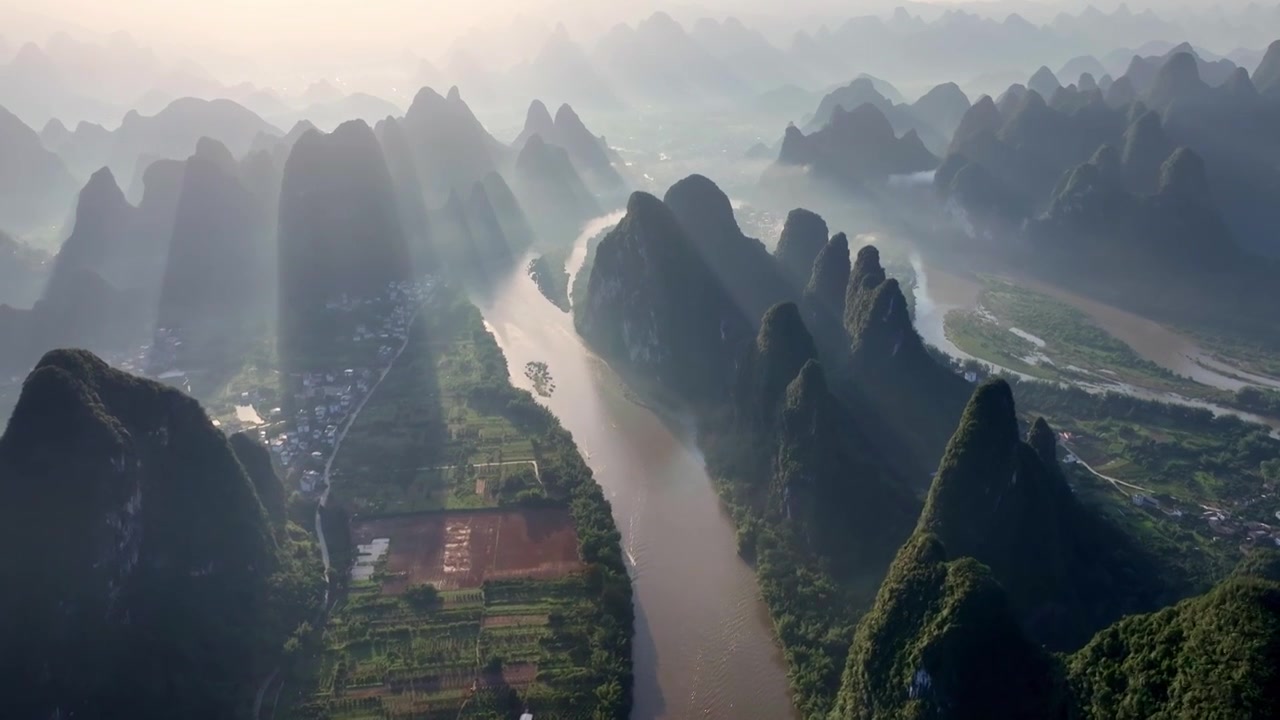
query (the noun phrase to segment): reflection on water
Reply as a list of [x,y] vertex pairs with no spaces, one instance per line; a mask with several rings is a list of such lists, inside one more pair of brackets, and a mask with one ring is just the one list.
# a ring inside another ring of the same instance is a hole
[[[573,329],[571,318],[547,302],[524,272],[514,272],[477,303],[506,356],[510,368],[520,369],[529,361],[546,362],[557,387],[550,398],[540,398],[572,434],[610,500],[633,576],[637,614],[634,659],[636,681],[634,718],[794,718],[783,663],[751,569],[737,556],[735,533],[712,488],[690,427],[662,421],[655,413],[626,399],[624,387],[608,366],[589,352]],[[511,374],[512,384],[529,389],[531,382],[519,371]]]

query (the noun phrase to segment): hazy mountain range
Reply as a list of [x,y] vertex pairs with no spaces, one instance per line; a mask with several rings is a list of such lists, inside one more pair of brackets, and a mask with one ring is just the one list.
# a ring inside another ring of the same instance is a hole
[[56,117],[69,127],[84,121],[111,127],[131,108],[150,115],[182,96],[232,99],[281,127],[306,118],[327,130],[354,116],[371,123],[407,105],[418,87],[459,85],[479,108],[510,108],[513,98],[535,96],[594,110],[725,102],[793,85],[818,91],[865,72],[884,77],[918,94],[939,82],[954,81],[970,92],[990,92],[994,82],[1044,63],[1056,69],[1079,57],[1096,56],[1114,77],[1133,54],[1153,54],[1143,48],[1185,40],[1251,66],[1264,46],[1280,32],[1280,9],[1256,5],[1217,13],[1130,11],[1125,5],[1107,13],[1091,7],[1046,18],[1032,6],[945,10],[926,5],[907,5],[881,15],[846,16],[818,15],[807,25],[781,34],[775,26],[796,26],[796,21],[772,23],[759,14],[694,16],[673,10],[681,21],[664,12],[594,30],[541,22],[465,34],[438,56],[405,55],[374,73],[346,73],[343,80],[315,79],[285,89],[260,86],[234,78],[221,79],[192,61],[162,57],[122,32],[94,42],[60,32],[40,42],[26,42],[0,57],[0,97],[7,108],[35,128]]

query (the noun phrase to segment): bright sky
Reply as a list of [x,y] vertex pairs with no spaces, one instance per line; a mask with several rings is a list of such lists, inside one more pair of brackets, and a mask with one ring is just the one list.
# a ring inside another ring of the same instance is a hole
[[298,42],[317,43],[376,44],[395,38],[397,42],[409,42],[416,36],[426,37],[511,14],[514,9],[538,4],[536,0],[251,0],[7,0],[3,3],[32,14],[74,23],[96,33],[125,29],[141,38],[177,33],[194,33],[199,40],[231,49],[259,46],[268,39],[286,45]]
[[[0,19],[13,12],[74,23],[90,31],[104,33],[127,28],[138,38],[150,41],[159,36],[194,32],[197,41],[236,51],[257,50],[269,41],[283,46],[330,44],[351,47],[371,47],[438,42],[472,26],[494,23],[510,23],[517,15],[540,16],[546,21],[565,20],[571,23],[585,15],[602,20],[637,19],[654,8],[705,8],[711,13],[777,11],[784,14],[796,12],[797,6],[839,8],[842,13],[879,12],[893,3],[885,0],[671,0],[0,0]],[[0,35],[14,35],[0,22]]]

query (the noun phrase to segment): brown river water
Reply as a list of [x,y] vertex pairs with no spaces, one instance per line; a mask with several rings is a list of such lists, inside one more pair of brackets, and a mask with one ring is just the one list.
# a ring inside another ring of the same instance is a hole
[[[1280,389],[1278,379],[1254,375],[1214,359],[1191,339],[1163,325],[1132,313],[1036,280],[1019,277],[1008,279],[1025,287],[1050,296],[1081,311],[1102,329],[1128,345],[1140,356],[1177,374],[1189,377],[1202,384],[1227,391],[1234,391],[1246,385],[1240,378],[1248,378],[1256,385]],[[945,317],[950,311],[971,309],[977,306],[981,285],[977,279],[961,270],[939,266],[913,250],[910,260],[915,276],[916,327],[924,341],[957,358],[974,359],[947,340],[944,328]],[[1209,409],[1216,414],[1230,414],[1280,430],[1280,422],[1237,410],[1165,392],[1156,392],[1122,383],[1086,387],[1091,390],[1111,390],[1143,398]],[[1004,371],[1019,374],[1007,368],[999,368]]]
[[[487,296],[474,299],[507,358],[512,384],[533,391],[523,371],[527,362],[546,362],[556,387],[550,398],[539,398],[573,435],[578,446],[612,504],[634,586],[636,617],[634,650],[635,692],[633,718],[756,718],[772,720],[794,717],[782,656],[751,568],[737,555],[734,527],[719,502],[693,439],[693,427],[668,420],[627,398],[626,387],[604,362],[590,352],[574,330],[571,317],[545,299],[524,271],[527,258]],[[571,273],[580,268],[588,232],[584,232],[568,264]]]
[[[634,585],[636,620],[634,649],[635,701],[632,717],[638,720],[669,718],[794,718],[784,664],[751,568],[736,554],[735,530],[715,494],[689,423],[674,421],[630,400],[624,383],[577,336],[571,318],[545,299],[524,271],[526,258],[488,294],[474,299],[507,358],[512,384],[534,391],[523,371],[527,362],[546,362],[556,388],[550,398],[539,398],[573,434],[579,448],[611,502]],[[1142,317],[1048,286],[1032,283],[1032,287],[1073,305],[1144,357],[1205,384],[1230,390],[1240,387],[1239,371],[1222,365],[1216,373],[1213,362],[1190,339]],[[956,269],[933,266],[913,252],[917,326],[924,340],[959,358],[969,357],[946,339],[942,323],[948,311],[975,307],[980,284]],[[568,260],[568,270],[573,276],[582,265],[588,237],[618,220],[617,214],[588,224]],[[1196,405],[1222,413],[1233,410],[1125,386],[1113,388],[1141,396]]]

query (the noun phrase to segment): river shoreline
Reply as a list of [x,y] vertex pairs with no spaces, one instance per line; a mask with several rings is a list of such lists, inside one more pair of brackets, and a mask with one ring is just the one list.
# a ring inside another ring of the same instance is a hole
[[493,290],[473,299],[506,357],[513,386],[531,389],[523,370],[527,362],[546,362],[558,385],[552,396],[535,398],[555,414],[570,432],[611,503],[631,572],[636,613],[633,660],[635,678],[633,719],[688,718],[795,717],[784,660],[752,569],[738,554],[735,528],[708,472],[689,419],[644,399],[587,347],[574,329],[572,318],[548,302],[525,273],[518,271],[498,280]]
[[[1004,273],[997,276],[1046,295],[1082,312],[1103,330],[1128,345],[1141,357],[1216,390],[1231,392],[1248,384],[1227,374],[1245,372],[1218,360],[1218,371],[1200,364],[1210,355],[1190,339],[1156,322],[1098,301],[1089,299],[1035,279]],[[916,299],[916,327],[923,340],[948,355],[961,361],[975,361],[995,371],[1028,380],[1037,380],[1015,370],[969,354],[957,347],[946,334],[945,319],[949,312],[975,309],[982,284],[962,267],[953,270],[942,269],[919,251],[911,250],[908,256],[917,281],[913,289]],[[1230,415],[1280,431],[1280,419],[1266,417],[1217,403],[1117,382],[1071,383],[1091,392],[1117,392],[1142,399],[1207,409],[1217,415]]]

